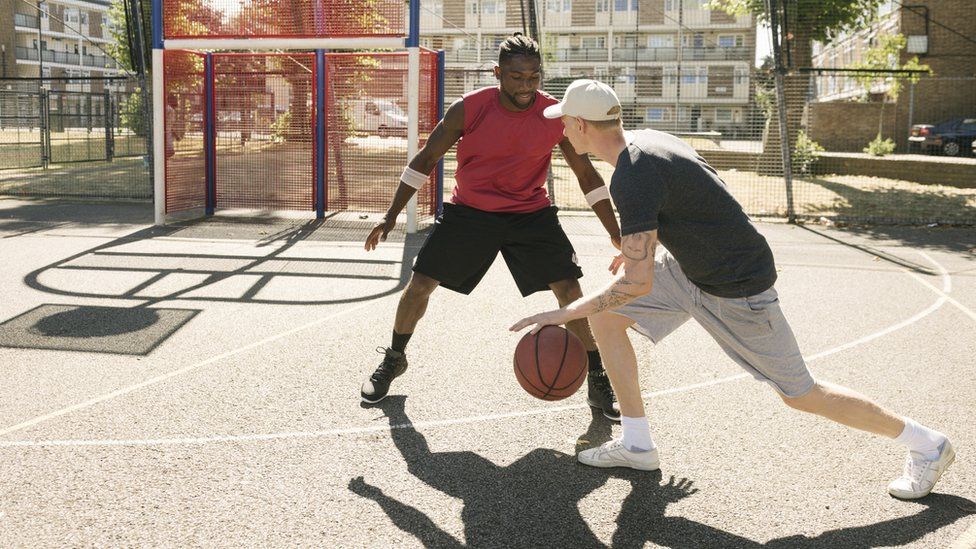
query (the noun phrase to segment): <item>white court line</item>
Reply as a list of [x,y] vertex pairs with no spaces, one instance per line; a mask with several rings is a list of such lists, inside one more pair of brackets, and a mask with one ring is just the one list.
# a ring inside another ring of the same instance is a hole
[[[976,313],[947,294],[952,290],[945,288],[941,291],[926,280],[917,274],[909,271],[908,274],[930,289],[937,294],[945,297],[948,301],[959,309],[973,320],[976,321]],[[941,265],[926,254],[922,252],[917,252],[936,266],[944,278],[949,278],[947,270]]]
[[158,376],[144,381],[94,398],[32,419],[0,430],[1,436],[36,425],[43,422],[126,394],[148,386],[153,385],[201,367],[244,352],[339,317],[376,303],[376,301],[367,301],[358,305],[318,319],[297,327],[215,356],[203,361]]
[[[47,440],[0,441],[0,447],[71,446],[122,446],[183,445],[230,442],[266,441],[290,439],[304,439],[349,434],[360,434],[412,427],[417,428],[435,427],[550,414],[589,407],[585,404],[553,407],[523,411],[401,424],[343,428],[325,430],[261,434],[149,439]],[[805,358],[808,363],[854,347],[915,323],[940,308],[947,300],[947,296],[943,295],[924,310],[903,321],[856,340]],[[182,372],[178,371],[142,383],[35,419],[1,431],[0,435],[16,430],[125,393],[162,380]],[[641,394],[644,399],[685,392],[718,385],[751,377],[749,373],[741,373],[714,380]],[[248,346],[253,347],[363,307],[369,303],[364,303],[353,309],[341,312]],[[941,270],[945,293],[951,290],[951,278],[946,270],[928,256],[924,256]],[[240,351],[232,351],[202,363],[185,368],[183,372],[210,363]]]

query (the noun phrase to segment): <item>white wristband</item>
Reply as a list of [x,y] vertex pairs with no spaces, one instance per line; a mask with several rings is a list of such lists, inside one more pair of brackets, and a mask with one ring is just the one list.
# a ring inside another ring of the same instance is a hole
[[412,169],[408,165],[404,169],[400,179],[403,183],[415,189],[420,189],[428,179],[428,175],[422,173]]
[[610,194],[607,186],[603,185],[586,193],[585,198],[591,208],[598,202],[606,199],[610,199]]

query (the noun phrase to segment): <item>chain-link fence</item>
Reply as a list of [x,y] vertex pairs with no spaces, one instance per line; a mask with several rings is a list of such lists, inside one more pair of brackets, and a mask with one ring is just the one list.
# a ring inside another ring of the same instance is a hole
[[150,111],[144,82],[137,78],[53,78],[49,79],[0,79],[0,194],[28,196],[147,199],[152,197],[152,185],[149,173],[150,160],[147,142]]
[[[781,84],[785,105],[783,117],[791,170],[784,170],[783,143],[772,59],[761,60],[761,46],[769,42],[769,29],[760,29],[756,13],[722,10],[737,3],[728,1],[654,0],[615,1],[567,0],[537,2],[434,0],[421,6],[422,41],[429,47],[447,49],[446,99],[449,103],[468,90],[497,83],[491,73],[501,42],[514,31],[541,35],[545,90],[559,98],[573,78],[593,78],[612,85],[623,103],[625,128],[655,128],[678,135],[694,147],[715,168],[747,212],[755,216],[874,223],[941,223],[976,224],[976,166],[967,132],[976,116],[976,79],[972,78],[972,44],[963,34],[935,22],[955,16],[963,26],[968,8],[941,5],[931,15],[926,8],[882,1],[873,12],[843,13],[816,0],[775,1],[783,45],[782,65],[790,71]],[[555,203],[565,209],[586,209],[576,178],[556,150],[550,186]],[[858,19],[868,29],[857,31],[842,21]],[[596,161],[596,168],[609,180],[610,167]],[[453,153],[448,158],[448,175],[453,165]]]
[[[785,62],[794,71],[783,79],[785,135],[790,146],[790,171],[785,170],[777,95],[771,72],[755,68],[756,24],[753,17],[708,10],[699,3],[648,2],[596,2],[571,1],[537,3],[538,13],[525,13],[525,4],[496,0],[477,3],[447,0],[423,4],[421,22],[423,45],[446,50],[445,104],[478,87],[497,84],[491,71],[502,39],[536,20],[546,33],[541,42],[545,72],[544,90],[559,98],[573,78],[590,77],[612,84],[621,100],[627,129],[652,128],[673,133],[692,145],[717,172],[752,216],[874,223],[933,223],[976,224],[976,165],[972,145],[976,129],[976,78],[849,70],[863,48],[842,37],[829,46],[814,46],[807,35],[794,37]],[[147,133],[148,96],[139,80],[50,79],[41,82],[0,80],[0,193],[27,195],[147,198],[152,197]],[[587,209],[574,175],[556,149],[549,186],[556,204],[565,209]],[[935,65],[939,47],[954,37],[933,28],[930,55],[922,60]],[[896,30],[881,26],[879,32],[922,33],[908,12]],[[251,135],[272,135],[274,120],[254,118]],[[456,161],[452,150],[445,160],[445,192],[450,195]],[[613,171],[604,163],[594,162],[606,181]],[[330,165],[330,179],[343,172],[340,165]],[[951,74],[948,64],[932,70]],[[791,20],[793,31],[805,26]],[[313,166],[293,166],[311,172]]]
[[[763,71],[695,71],[669,73],[651,68],[633,74],[629,65],[598,73],[579,71],[556,77],[547,76],[543,89],[560,99],[568,83],[577,78],[596,78],[613,85],[623,105],[625,129],[653,128],[677,135],[694,147],[719,174],[750,216],[787,218],[791,213],[801,220],[827,219],[835,222],[976,224],[976,160],[972,152],[973,135],[955,134],[938,138],[930,128],[927,146],[919,151],[918,124],[956,123],[976,126],[976,111],[968,117],[957,114],[966,109],[953,109],[940,97],[947,87],[968,96],[969,105],[976,105],[976,79],[924,77],[906,88],[897,100],[876,101],[849,83],[847,96],[833,98],[829,92],[841,81],[837,77],[808,74],[789,75],[784,81],[791,147],[792,179],[789,189],[785,178],[774,80]],[[550,187],[555,203],[563,209],[587,209],[577,179],[556,149]],[[445,93],[448,104],[469,90],[496,83],[491,69],[448,70]],[[881,137],[894,143],[894,152],[881,156],[872,144],[881,126]],[[450,193],[455,162],[453,151],[447,156],[445,190]],[[613,169],[600,161],[593,163],[608,184]],[[953,138],[958,145],[955,156],[946,155],[944,143]]]

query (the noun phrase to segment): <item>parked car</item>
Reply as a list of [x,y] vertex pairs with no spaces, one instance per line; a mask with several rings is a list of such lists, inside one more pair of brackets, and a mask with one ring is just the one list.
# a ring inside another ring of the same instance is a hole
[[976,118],[960,118],[934,125],[922,124],[912,126],[909,138],[909,152],[924,152],[954,156],[970,153],[973,149],[974,140],[976,140]]
[[405,137],[407,134],[408,116],[395,101],[386,99],[366,98],[347,99],[346,106],[346,115],[353,129],[359,131],[386,137],[394,136]]

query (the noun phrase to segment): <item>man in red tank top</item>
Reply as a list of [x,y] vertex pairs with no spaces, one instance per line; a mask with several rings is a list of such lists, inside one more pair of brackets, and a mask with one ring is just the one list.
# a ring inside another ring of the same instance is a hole
[[[583,296],[578,280],[582,276],[572,245],[560,225],[545,188],[553,147],[558,144],[579,181],[580,187],[609,234],[613,245],[619,249],[620,231],[603,181],[586,156],[577,154],[563,132],[561,121],[544,118],[543,109],[559,101],[540,91],[541,57],[537,42],[518,33],[501,43],[495,75],[500,85],[472,91],[453,103],[430,135],[426,143],[404,171],[387,215],[370,233],[364,247],[371,251],[394,228],[397,216],[443,156],[456,142],[458,166],[455,175],[457,186],[418,255],[411,279],[399,300],[390,347],[385,349],[382,363],[362,386],[362,401],[375,404],[387,396],[391,381],[407,370],[405,347],[426,309],[430,295],[439,285],[467,295],[476,287],[500,251],[523,297],[542,290],[552,290],[561,307]],[[589,357],[588,403],[612,420],[619,420],[619,409],[586,319],[581,319],[566,326],[584,342]]]

